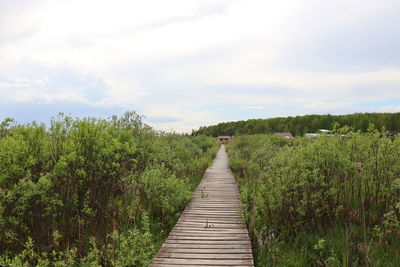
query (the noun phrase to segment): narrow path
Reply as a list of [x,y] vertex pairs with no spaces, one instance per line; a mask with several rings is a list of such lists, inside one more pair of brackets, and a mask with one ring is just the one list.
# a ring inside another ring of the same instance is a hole
[[250,242],[247,230],[240,213],[240,200],[237,185],[229,167],[227,154],[223,144],[217,154],[212,165],[207,169],[201,182],[197,188],[190,203],[189,203],[175,226],[150,266],[154,267],[165,266],[243,266],[254,266]]

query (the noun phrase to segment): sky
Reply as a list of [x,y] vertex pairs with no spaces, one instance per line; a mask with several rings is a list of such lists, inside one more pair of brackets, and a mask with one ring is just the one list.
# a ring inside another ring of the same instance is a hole
[[21,123],[33,121],[46,122],[61,112],[77,117],[92,116],[106,118],[131,110],[145,116],[145,121],[156,129],[180,132],[188,132],[201,126],[227,121],[311,114],[345,114],[359,112],[400,112],[400,0],[274,0],[148,0],[144,1],[130,0],[0,0],[0,121],[9,116]]

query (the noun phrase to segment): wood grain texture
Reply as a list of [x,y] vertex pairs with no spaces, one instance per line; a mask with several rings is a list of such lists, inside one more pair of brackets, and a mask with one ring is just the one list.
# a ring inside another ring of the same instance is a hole
[[229,167],[227,154],[224,146],[222,145],[217,154],[212,165],[206,171],[201,182],[194,193],[191,201],[187,206],[171,233],[153,260],[150,266],[154,267],[191,266],[254,266],[250,240],[248,236],[248,232],[240,214],[240,199],[237,184]]

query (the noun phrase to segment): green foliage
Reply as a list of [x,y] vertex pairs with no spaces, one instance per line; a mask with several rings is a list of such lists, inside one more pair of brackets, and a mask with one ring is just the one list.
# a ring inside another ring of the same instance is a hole
[[155,247],[153,243],[153,239],[150,230],[149,219],[146,212],[143,217],[142,228],[140,229],[129,230],[126,232],[120,235],[118,246],[117,256],[114,262],[112,262],[114,266],[147,266],[150,264],[152,257],[155,252]]
[[[142,205],[146,207],[149,212],[155,216],[159,216],[158,220],[169,225],[176,221],[179,217],[179,211],[183,209],[185,205],[191,198],[191,193],[189,185],[187,184],[188,180],[177,179],[175,175],[171,173],[163,167],[155,168],[153,167],[144,171],[140,180],[143,189],[142,196],[143,201]],[[171,220],[168,224],[167,218]]]
[[391,139],[382,137],[380,133],[373,130],[368,134],[353,133],[345,129],[337,128],[338,135],[322,137],[314,140],[303,138],[287,139],[264,135],[245,136],[234,139],[228,146],[231,167],[238,178],[242,202],[244,206],[243,215],[247,223],[259,265],[290,266],[398,266],[400,262],[400,251],[398,245],[400,241],[400,207],[399,203],[400,191],[399,183],[400,171],[400,138]]
[[196,131],[193,131],[193,135],[206,135],[210,136],[229,135],[234,135],[236,136],[254,134],[264,134],[278,132],[290,132],[296,136],[301,136],[305,133],[315,132],[321,129],[327,129],[332,130],[346,126],[356,131],[364,133],[368,132],[372,128],[380,130],[384,128],[387,130],[400,131],[400,113],[357,113],[346,115],[309,115],[283,118],[255,119],[251,119],[246,121],[226,122],[215,125],[200,128]]
[[32,123],[24,125],[17,125],[7,118],[0,127],[0,265],[9,266],[37,265],[42,266],[90,266],[103,265],[146,266],[159,245],[173,226],[216,152],[218,144],[211,138],[203,136],[193,136],[157,132],[142,122],[142,117],[133,112],[126,112],[123,117],[113,117],[107,120],[94,118],[74,119],[62,114],[52,120],[49,129],[42,124]]

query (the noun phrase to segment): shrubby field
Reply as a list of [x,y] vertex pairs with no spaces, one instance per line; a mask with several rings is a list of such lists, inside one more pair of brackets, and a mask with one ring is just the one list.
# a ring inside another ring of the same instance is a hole
[[108,120],[92,118],[76,119],[62,115],[52,120],[50,126],[34,123],[19,125],[8,119],[0,125],[0,266],[147,266],[175,223],[216,152],[218,146],[214,139],[203,136],[190,136],[157,132],[142,122],[142,118],[134,112],[128,112],[122,117],[114,117]]
[[287,139],[264,135],[243,136],[234,139],[228,146],[231,167],[240,184],[241,199],[244,204],[244,216],[249,229],[257,266],[400,266],[400,138],[390,139],[375,131],[371,131],[367,134],[353,133],[341,128],[341,134],[323,137],[312,140],[304,138]]

